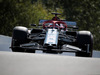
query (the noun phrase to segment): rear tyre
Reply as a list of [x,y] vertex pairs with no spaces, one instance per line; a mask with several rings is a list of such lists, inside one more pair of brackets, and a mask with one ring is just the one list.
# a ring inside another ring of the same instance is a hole
[[93,37],[90,31],[79,31],[77,35],[77,46],[83,50],[83,52],[76,52],[76,56],[87,57],[92,57],[93,47]]
[[[28,29],[25,27],[20,26],[16,26],[13,30],[12,43],[12,51],[17,52],[26,52],[27,51],[28,52],[32,50],[27,50],[20,47],[19,48],[20,44],[28,43],[29,41],[27,38],[28,33]],[[33,52],[35,52],[34,50]]]

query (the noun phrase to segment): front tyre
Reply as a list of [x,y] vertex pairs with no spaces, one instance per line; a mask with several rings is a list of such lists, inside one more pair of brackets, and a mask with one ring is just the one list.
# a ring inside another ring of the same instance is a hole
[[29,41],[27,38],[28,33],[28,29],[25,27],[20,26],[16,26],[13,30],[12,43],[11,42],[12,51],[17,52],[24,52],[28,51],[28,52],[32,50],[27,50],[20,47],[20,44],[28,43]]
[[77,46],[83,50],[80,52],[81,51],[77,52],[76,51],[76,56],[87,57],[92,57],[93,49],[93,37],[90,31],[79,31],[77,35]]

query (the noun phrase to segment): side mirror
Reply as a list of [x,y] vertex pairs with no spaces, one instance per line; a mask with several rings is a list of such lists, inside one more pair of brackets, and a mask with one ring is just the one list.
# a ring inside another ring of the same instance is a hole
[[36,26],[36,24],[31,24],[31,26]]
[[78,29],[78,27],[76,26],[74,27],[72,28],[74,29]]

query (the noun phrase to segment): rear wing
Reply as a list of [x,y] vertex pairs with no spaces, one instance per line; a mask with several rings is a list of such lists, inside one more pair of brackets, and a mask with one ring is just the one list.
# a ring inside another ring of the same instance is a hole
[[39,22],[39,26],[42,26],[44,24],[42,23],[49,20],[41,20],[40,18]]
[[62,21],[64,22],[68,25],[66,26],[70,28],[73,27],[78,27],[76,26],[77,24],[78,23],[71,21]]
[[[78,27],[76,26],[77,24],[78,23],[71,21],[69,21],[61,20],[67,24],[67,27],[72,28],[70,27],[74,28],[72,27]],[[44,24],[42,23],[49,20],[41,20],[40,18],[39,22],[39,26],[42,26]]]

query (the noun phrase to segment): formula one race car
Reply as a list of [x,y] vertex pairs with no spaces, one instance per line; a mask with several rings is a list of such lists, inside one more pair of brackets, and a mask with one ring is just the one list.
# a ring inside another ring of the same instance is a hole
[[[44,28],[42,29],[37,28],[39,29],[34,28],[36,29],[29,29],[25,27],[21,26],[16,26],[13,30],[12,42],[11,47],[12,51],[17,52],[31,52],[35,53],[36,50],[41,50],[45,53],[56,53],[71,52],[75,52],[76,54],[76,56],[91,57],[92,57],[93,45],[93,37],[90,31],[77,31],[78,26],[77,28],[76,23],[76,22],[69,21],[63,20],[62,20],[58,17],[57,16],[57,15],[61,15],[58,13],[51,13],[55,15],[56,16],[52,18],[52,20],[39,20],[39,26],[41,26]],[[32,26],[36,26],[36,24],[31,24]]]

